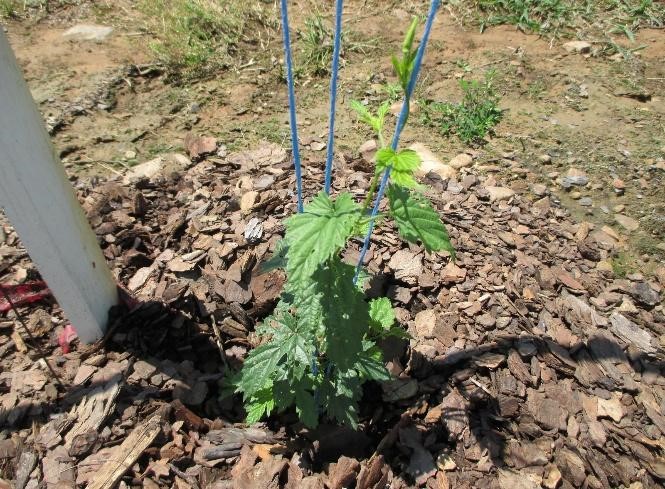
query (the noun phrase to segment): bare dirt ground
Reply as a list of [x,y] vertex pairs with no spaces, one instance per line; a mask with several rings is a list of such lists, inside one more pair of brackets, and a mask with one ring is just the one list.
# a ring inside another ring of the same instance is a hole
[[[461,23],[454,9],[441,8],[417,93],[418,101],[460,101],[460,78],[479,79],[493,69],[504,117],[482,144],[469,146],[426,125],[416,113],[402,144],[425,144],[443,163],[464,152],[474,161],[448,180],[428,182],[461,256],[454,266],[443,256],[426,257],[404,247],[404,259],[420,262],[419,272],[396,281],[396,239],[388,232],[374,243],[372,267],[389,277],[384,285],[400,308],[400,319],[416,340],[391,360],[396,382],[367,391],[358,453],[332,441],[356,436],[344,431],[308,433],[287,414],[253,431],[241,427],[242,409],[217,399],[222,366],[215,337],[234,366],[254,344],[253,324],[264,317],[276,291],[244,275],[235,285],[223,277],[237,262],[260,261],[273,247],[281,218],[293,211],[289,163],[278,147],[289,148],[280,33],[273,24],[261,25],[242,41],[231,66],[204,78],[173,79],[147,46],[154,38],[144,13],[131,2],[84,2],[6,21],[4,26],[59,153],[121,284],[152,305],[118,312],[118,328],[102,347],[81,347],[65,354],[58,342],[66,322],[55,305],[24,307],[66,386],[63,393],[33,361],[19,337],[3,340],[1,477],[24,483],[21,487],[72,487],[90,482],[116,446],[147,442],[119,484],[135,487],[419,487],[658,487],[665,479],[665,393],[663,389],[665,209],[665,30],[643,29],[616,55],[606,55],[593,37],[589,52],[567,52],[564,39],[526,34],[507,24],[483,31]],[[341,76],[336,168],[339,187],[367,184],[358,150],[370,135],[357,124],[347,102],[352,99],[380,103],[393,76],[388,55],[397,49],[410,14],[424,12],[426,2],[346,2],[347,26],[367,47],[345,54]],[[299,117],[309,193],[321,179],[327,127],[328,78],[303,73],[298,86]],[[176,177],[136,185],[117,183],[134,166],[167,153],[188,153],[187,133],[216,137],[217,150]],[[19,283],[38,277],[7,222],[1,223],[2,283]],[[104,396],[121,386],[116,375],[126,380],[118,399],[96,399],[114,412],[96,425],[62,414],[101,385]],[[113,32],[100,42],[63,37],[65,30],[81,22],[113,26]],[[260,216],[265,235],[259,245],[243,238],[251,216]],[[296,30],[318,3],[302,0],[291,7]],[[487,186],[514,190],[508,201],[488,196]],[[245,209],[241,198],[252,188],[262,194]],[[224,324],[220,336],[213,333],[215,318]],[[566,177],[579,177],[582,184],[567,185]],[[11,312],[0,328],[13,328]],[[261,186],[267,175],[275,187]]]

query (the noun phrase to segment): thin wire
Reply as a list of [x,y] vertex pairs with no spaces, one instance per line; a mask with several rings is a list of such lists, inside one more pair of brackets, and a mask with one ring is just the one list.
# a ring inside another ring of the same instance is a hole
[[336,0],[336,7],[333,54],[331,75],[330,90],[329,135],[328,133],[327,154],[325,172],[325,180],[324,189],[327,195],[330,191],[332,178],[332,167],[334,151],[334,137],[337,93],[337,88],[342,31],[342,18],[343,0]]
[[289,108],[289,114],[294,165],[296,177],[297,203],[298,212],[302,214],[303,210],[302,187],[301,161],[299,149],[299,142],[297,129],[296,106],[292,58],[287,4],[287,0],[281,0],[281,15],[286,69],[287,67],[287,77]]
[[[441,0],[432,0],[424,30],[416,55],[413,68],[398,120],[396,129],[391,146],[396,152],[399,141],[405,120],[408,114],[408,103],[414,90],[430,34],[434,19]],[[378,214],[380,203],[383,197],[389,178],[392,167],[388,166],[384,172],[370,217],[368,231],[363,244],[353,281],[354,285],[357,282],[365,257],[368,250],[374,226],[375,219]]]

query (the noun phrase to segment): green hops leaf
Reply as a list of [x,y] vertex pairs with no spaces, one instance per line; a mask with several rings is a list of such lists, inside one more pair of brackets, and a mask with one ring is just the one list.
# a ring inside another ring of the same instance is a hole
[[355,273],[355,267],[341,262],[339,258],[335,258],[315,273],[314,278],[319,292],[324,325],[325,325],[326,354],[339,370],[346,371],[353,367],[355,357],[362,349],[362,340],[369,328],[369,317],[368,308],[362,293],[351,284]]
[[284,239],[281,239],[276,243],[274,252],[271,258],[260,264],[258,268],[258,273],[263,274],[278,269],[285,269],[287,264],[286,258],[288,250],[288,247]]
[[315,398],[312,394],[302,389],[297,389],[295,395],[296,411],[301,421],[308,427],[313,428],[317,426],[319,416]]
[[360,394],[361,381],[355,370],[351,370],[345,373],[336,370],[332,379],[321,386],[320,392],[322,403],[326,408],[327,415],[341,423],[349,426],[356,430],[357,427],[358,417],[356,404]]
[[363,104],[353,99],[350,103],[351,107],[358,115],[360,121],[370,126],[375,133],[380,136],[382,135],[386,115],[390,109],[390,105],[388,102],[384,102],[379,108],[376,115],[373,115]]
[[369,304],[369,314],[372,325],[380,329],[390,329],[395,321],[395,314],[389,299],[386,297],[381,297],[371,301]]
[[272,384],[271,378],[283,354],[280,350],[280,345],[272,342],[260,346],[250,352],[245,361],[239,376],[236,380],[236,392],[243,392],[245,399],[250,399],[255,396],[261,390]]
[[253,424],[261,420],[265,415],[269,415],[275,407],[275,403],[272,397],[272,389],[268,388],[259,391],[252,397],[245,407],[247,412],[246,423],[249,424]]
[[455,252],[445,227],[432,205],[423,197],[397,185],[390,185],[387,192],[390,204],[390,214],[396,222],[400,234],[408,241],[414,243],[420,240],[428,252],[444,250],[449,251],[454,258]]
[[364,352],[360,355],[356,364],[356,369],[362,378],[366,380],[385,381],[391,378],[390,374],[384,365],[381,357],[381,353],[379,349],[374,347],[368,351]]
[[392,167],[391,178],[394,182],[401,186],[413,188],[418,186],[412,175],[419,167],[422,162],[421,158],[415,151],[407,149],[397,152],[390,148],[383,148],[378,150],[376,155],[377,165],[377,171],[381,172],[388,167]]
[[342,193],[334,202],[325,192],[321,192],[305,207],[304,212],[290,217],[286,222],[286,240],[289,247],[287,254],[287,273],[290,281],[298,282],[311,276],[318,267],[340,251],[346,241],[351,235],[359,214],[359,207],[353,200],[350,193]]

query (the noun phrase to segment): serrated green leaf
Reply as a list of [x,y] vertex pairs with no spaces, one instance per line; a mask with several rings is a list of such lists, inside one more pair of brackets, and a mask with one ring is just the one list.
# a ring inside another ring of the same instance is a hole
[[421,163],[421,158],[415,151],[407,149],[396,153],[392,148],[383,148],[377,151],[376,157],[377,163],[376,168],[379,173],[388,167],[392,167],[391,176],[392,181],[401,186],[412,188],[419,186],[412,175],[417,170]]
[[316,269],[340,251],[352,234],[354,226],[359,214],[359,207],[353,200],[351,194],[343,193],[334,201],[322,191],[305,207],[304,211],[289,218],[286,222],[286,238],[289,248],[287,255],[287,274],[290,281],[295,283],[310,277]]
[[273,399],[272,389],[268,388],[258,391],[245,406],[247,414],[246,421],[247,424],[253,424],[261,420],[265,415],[269,415],[275,407],[275,403]]
[[417,188],[419,185],[410,173],[406,172],[398,171],[393,170],[390,176],[391,180],[396,184],[403,187],[412,188]]
[[415,150],[405,149],[396,154],[394,160],[393,165],[393,169],[397,171],[406,172],[413,172],[418,169],[422,162],[421,158]]
[[387,193],[390,204],[390,213],[397,225],[399,232],[407,241],[415,243],[420,239],[427,251],[448,250],[454,258],[455,252],[446,229],[435,210],[425,198],[397,185],[390,185]]
[[283,355],[279,344],[272,342],[260,346],[250,352],[245,361],[242,369],[236,383],[236,392],[243,392],[245,399],[250,399],[256,395],[260,390],[271,384],[271,377]]
[[325,406],[327,415],[332,418],[355,429],[357,428],[358,417],[356,404],[360,395],[361,387],[361,381],[354,369],[349,372],[342,374],[337,371],[332,380],[321,385],[320,393],[322,398],[322,406]]
[[287,261],[286,258],[288,250],[288,247],[284,239],[280,239],[276,244],[273,254],[270,258],[258,266],[258,274],[264,274],[277,269],[285,269]]
[[380,297],[369,302],[369,313],[372,324],[382,329],[388,329],[395,323],[395,314],[390,301],[387,297]]
[[368,307],[361,292],[351,284],[355,273],[355,267],[341,262],[339,258],[335,258],[315,273],[314,277],[321,299],[321,306],[325,331],[325,353],[340,371],[345,371],[353,367],[355,357],[361,350],[361,342],[369,327],[369,316]]
[[[356,369],[362,378],[366,380],[385,381],[391,378],[390,374],[384,365],[381,356],[379,349],[374,349],[367,352],[364,352],[360,355],[356,364]],[[376,354],[376,353],[378,353],[378,359]]]
[[300,419],[307,427],[312,428],[316,427],[318,424],[318,420],[319,416],[318,409],[314,396],[310,393],[302,389],[297,389],[295,395],[296,410]]

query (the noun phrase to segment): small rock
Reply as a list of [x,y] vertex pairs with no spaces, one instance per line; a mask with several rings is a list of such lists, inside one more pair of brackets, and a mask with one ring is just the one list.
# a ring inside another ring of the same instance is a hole
[[88,24],[78,24],[65,31],[62,36],[70,39],[83,40],[102,41],[109,37],[113,31],[112,27],[100,25]]
[[574,191],[570,193],[570,198],[574,200],[578,200],[580,199],[582,195],[581,192],[577,191]]
[[660,301],[660,297],[659,293],[652,288],[647,282],[640,282],[633,285],[629,292],[633,298],[642,304],[649,306],[653,306],[657,305]]
[[552,157],[548,154],[543,154],[538,157],[538,161],[543,164],[550,164],[552,161]]
[[358,151],[362,158],[368,163],[373,163],[375,155],[378,148],[376,141],[372,139],[367,141],[361,145],[358,149]]
[[548,192],[547,188],[545,185],[541,184],[534,184],[531,186],[531,190],[536,196],[541,197],[545,196]]
[[589,42],[577,40],[578,41],[571,41],[563,44],[564,49],[569,53],[573,53],[584,54],[591,52],[592,46]]
[[614,217],[616,222],[628,231],[632,232],[637,230],[639,227],[639,222],[636,220],[627,216],[620,214],[616,214]]
[[579,202],[580,205],[586,207],[590,207],[594,204],[593,203],[592,199],[588,197],[583,197],[585,198],[581,198]]
[[424,145],[420,143],[417,143],[410,146],[409,148],[417,153],[420,157],[422,161],[421,165],[416,173],[420,178],[432,172],[444,179],[454,179],[457,175],[457,170],[451,166],[445,164]]
[[217,149],[217,139],[209,136],[202,136],[198,137],[191,133],[189,133],[185,136],[184,145],[192,159],[197,159],[205,155],[215,153]]
[[618,178],[615,178],[613,182],[613,186],[614,190],[617,195],[621,195],[624,193],[625,189],[625,185],[624,181]]
[[461,153],[454,157],[448,164],[453,168],[457,170],[467,167],[471,166],[473,163],[473,157],[465,153]]
[[614,206],[612,210],[616,213],[620,213],[624,211],[625,209],[625,205],[623,204],[618,204]]
[[183,155],[175,153],[170,153],[153,159],[135,166],[127,173],[123,179],[123,184],[129,184],[132,180],[137,179],[146,178],[152,181],[160,177],[167,177],[185,170],[192,162]]
[[512,197],[516,193],[512,189],[505,187],[489,186],[484,188],[488,193],[490,202],[506,200]]

